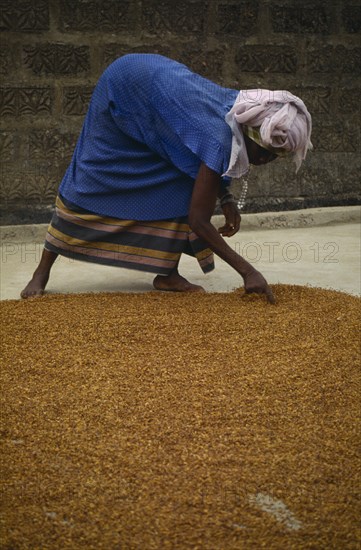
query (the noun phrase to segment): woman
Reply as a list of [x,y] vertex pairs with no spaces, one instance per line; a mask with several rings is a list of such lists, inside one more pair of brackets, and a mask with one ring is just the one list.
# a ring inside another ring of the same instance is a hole
[[[262,275],[227,245],[222,237],[230,237],[240,229],[240,215],[232,196],[227,189],[231,177],[239,177],[247,172],[250,164],[259,165],[267,163],[284,154],[293,154],[298,169],[310,146],[311,118],[302,100],[285,91],[275,92],[264,90],[239,91],[221,87],[190,71],[187,67],[162,56],[150,54],[129,54],[117,60],[106,69],[95,88],[73,158],[60,186],[55,211],[47,234],[42,258],[31,280],[21,294],[24,299],[43,294],[53,263],[59,254],[82,260],[158,273],[152,284],[159,290],[203,292],[202,287],[190,283],[178,273],[178,263],[182,252],[195,256],[204,272],[214,269],[213,253],[217,254],[242,276],[246,292],[264,293],[270,302],[274,301],[271,289]],[[210,222],[218,196],[225,216],[225,224],[218,232]]]

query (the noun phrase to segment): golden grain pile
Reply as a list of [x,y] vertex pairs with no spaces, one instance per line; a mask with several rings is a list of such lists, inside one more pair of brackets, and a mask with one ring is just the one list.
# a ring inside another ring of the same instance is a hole
[[37,300],[1,302],[2,356],[1,382],[2,394],[2,548],[10,549],[190,549],[356,549],[360,511],[357,503],[360,489],[359,434],[360,394],[359,299],[342,293],[302,287],[274,286],[278,302],[274,307],[258,296],[243,297],[241,290],[228,294],[115,294],[48,296]]

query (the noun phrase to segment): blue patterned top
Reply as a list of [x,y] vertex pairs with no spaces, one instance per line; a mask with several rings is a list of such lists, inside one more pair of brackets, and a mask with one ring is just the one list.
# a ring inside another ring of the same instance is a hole
[[[118,59],[107,68],[96,85],[76,148],[59,190],[62,196],[79,206],[100,215],[132,220],[158,220],[187,215],[194,182],[202,161],[210,168],[221,175],[227,170],[231,151],[232,133],[224,118],[238,96],[238,91],[222,87],[190,71],[186,66],[162,56],[150,54],[129,54]],[[230,178],[224,178],[226,184]]]

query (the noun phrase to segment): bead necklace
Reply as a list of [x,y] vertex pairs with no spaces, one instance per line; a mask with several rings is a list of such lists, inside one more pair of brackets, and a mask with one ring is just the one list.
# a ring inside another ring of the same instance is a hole
[[237,208],[241,211],[244,207],[248,190],[248,180],[250,171],[249,171],[243,176],[242,177],[240,195],[237,201]]

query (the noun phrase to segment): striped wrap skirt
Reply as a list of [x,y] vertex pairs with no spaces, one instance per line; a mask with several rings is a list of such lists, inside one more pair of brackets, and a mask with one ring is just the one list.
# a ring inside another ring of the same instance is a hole
[[45,246],[47,250],[73,259],[160,274],[167,275],[177,266],[182,253],[195,257],[204,273],[211,271],[214,267],[214,257],[212,252],[206,245],[190,228],[187,217],[155,221],[142,221],[126,220],[101,216],[83,209],[58,196],[56,200],[55,210],[46,235]]

